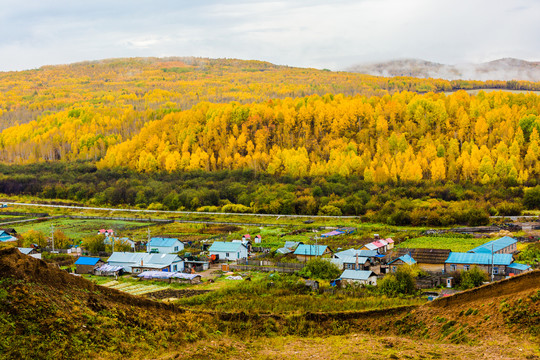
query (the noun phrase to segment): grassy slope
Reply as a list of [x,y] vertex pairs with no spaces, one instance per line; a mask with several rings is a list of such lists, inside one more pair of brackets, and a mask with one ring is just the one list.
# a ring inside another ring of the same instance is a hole
[[[475,292],[432,306],[412,307],[364,312],[347,312],[288,314],[275,313],[270,316],[199,311],[195,313],[182,311],[177,308],[101,287],[85,280],[65,273],[40,261],[26,257],[13,250],[5,250],[0,253],[0,352],[3,358],[163,358],[212,358],[221,359],[242,357],[248,359],[293,358],[358,358],[359,353],[373,359],[409,357],[414,358],[454,358],[481,357],[489,347],[492,358],[533,358],[538,355],[537,339],[540,311],[539,272],[528,278],[516,278],[499,286]],[[233,296],[223,301],[235,301]]]

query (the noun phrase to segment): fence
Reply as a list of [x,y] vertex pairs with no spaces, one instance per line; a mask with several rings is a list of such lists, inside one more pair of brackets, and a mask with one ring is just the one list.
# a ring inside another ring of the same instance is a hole
[[247,265],[230,265],[229,268],[230,270],[243,271],[252,271],[273,272],[290,273],[294,273],[300,270],[300,269],[295,268],[277,267],[278,266],[270,267],[251,266]]
[[300,263],[276,263],[266,260],[243,260],[241,259],[237,261],[237,265],[230,265],[230,269],[234,270],[245,271],[251,271],[253,270],[267,272],[274,272],[272,271],[287,273],[293,273],[298,271],[302,269],[305,265]]

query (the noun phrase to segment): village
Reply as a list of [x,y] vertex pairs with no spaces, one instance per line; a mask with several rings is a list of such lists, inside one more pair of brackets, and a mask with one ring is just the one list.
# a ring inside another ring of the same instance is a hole
[[[113,229],[101,229],[96,233],[103,236],[104,243],[112,246],[112,252],[106,256],[90,254],[81,245],[59,251],[73,256],[73,266],[63,266],[75,275],[137,279],[143,282],[161,282],[193,285],[210,282],[223,276],[232,280],[249,280],[253,272],[299,273],[311,260],[320,259],[336,266],[341,275],[330,281],[331,287],[364,286],[377,286],[378,281],[388,274],[395,274],[400,268],[413,266],[422,272],[416,280],[416,289],[431,290],[430,299],[454,292],[455,275],[476,268],[485,273],[488,281],[500,280],[532,270],[531,264],[515,262],[514,256],[518,251],[518,240],[507,235],[491,240],[487,237],[484,243],[465,252],[456,252],[449,249],[395,247],[395,241],[391,238],[373,234],[371,241],[363,245],[346,249],[333,248],[323,243],[331,238],[354,235],[357,229],[353,227],[340,227],[316,235],[316,244],[308,244],[301,241],[288,241],[285,236],[282,246],[274,250],[265,246],[261,235],[244,234],[241,238],[230,241],[206,239],[195,245],[176,238],[159,236],[149,237],[147,242],[137,242],[125,237],[116,237]],[[0,242],[16,241],[15,229],[2,229],[0,233]],[[41,259],[40,248],[19,248],[21,253]],[[316,290],[319,286],[317,279],[305,279],[305,284]],[[115,244],[127,245],[130,251],[114,251]],[[201,249],[196,253],[191,250],[197,247]]]

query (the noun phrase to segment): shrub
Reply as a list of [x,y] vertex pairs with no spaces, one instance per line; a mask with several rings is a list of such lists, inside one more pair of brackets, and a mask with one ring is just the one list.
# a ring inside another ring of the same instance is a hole
[[305,277],[321,279],[330,280],[337,278],[341,272],[339,268],[334,264],[328,261],[318,258],[311,260],[307,262],[305,267],[299,272],[299,275]]
[[251,211],[250,207],[240,204],[227,204],[222,207],[221,211],[227,213],[250,213]]
[[540,209],[540,186],[536,186],[536,187],[529,189],[524,192],[523,202],[525,207],[528,209]]
[[409,266],[404,265],[398,268],[395,274],[387,274],[383,279],[379,281],[378,287],[380,292],[388,296],[396,296],[400,294],[413,294],[416,290],[416,283],[413,269]]
[[342,213],[341,209],[333,205],[328,205],[321,207],[318,213],[318,215],[335,216],[340,216],[343,214]]
[[464,289],[468,289],[476,287],[482,285],[484,281],[488,281],[488,274],[480,269],[476,266],[467,271],[462,272],[461,277],[461,282],[460,287]]

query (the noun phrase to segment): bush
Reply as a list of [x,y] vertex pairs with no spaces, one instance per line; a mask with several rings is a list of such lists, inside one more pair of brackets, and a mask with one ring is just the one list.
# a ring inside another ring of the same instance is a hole
[[343,214],[342,213],[341,209],[335,206],[331,205],[327,205],[322,207],[321,207],[318,213],[318,215],[333,216],[340,216]]
[[337,278],[341,273],[340,269],[334,264],[328,261],[318,258],[311,260],[307,262],[305,267],[297,274],[301,275],[299,276],[319,279],[330,280]]
[[461,282],[460,287],[464,289],[468,289],[476,287],[481,285],[489,279],[488,274],[480,269],[476,265],[468,271],[463,271],[461,274]]
[[398,268],[395,274],[387,274],[383,279],[379,281],[378,285],[380,293],[390,296],[396,296],[400,294],[413,294],[416,290],[416,283],[413,269],[409,266],[405,265]]
[[536,186],[536,187],[529,189],[524,192],[523,202],[525,207],[528,209],[540,209],[540,186]]
[[516,203],[502,202],[496,207],[497,213],[500,216],[520,216],[522,213],[522,207],[521,205]]
[[221,211],[227,213],[250,213],[251,211],[250,207],[240,204],[227,204],[222,207]]

